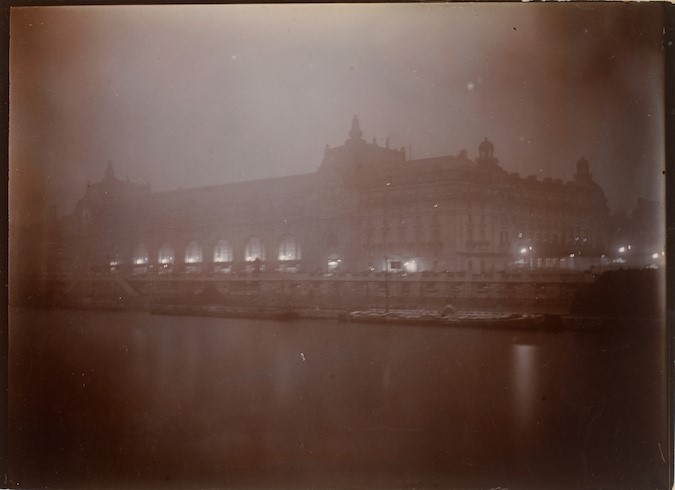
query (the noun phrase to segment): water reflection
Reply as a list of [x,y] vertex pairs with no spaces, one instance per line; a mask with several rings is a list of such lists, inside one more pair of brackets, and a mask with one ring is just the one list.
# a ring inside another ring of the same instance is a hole
[[534,422],[535,406],[535,399],[537,391],[536,381],[536,368],[537,346],[529,344],[515,344],[513,347],[513,368],[514,372],[513,381],[516,426],[518,433],[525,435]]
[[[665,423],[653,423],[663,397],[656,388],[664,386],[663,360],[654,359],[655,344],[645,335],[570,332],[521,334],[465,329],[368,326],[303,321],[292,323],[151,316],[137,313],[57,312],[22,311],[13,316],[11,335],[10,405],[14,475],[37,487],[44,484],[110,486],[276,486],[453,487],[538,485],[563,482],[582,487],[588,476],[578,453],[594,461],[594,483],[602,487],[616,472],[616,461],[638,460],[660,481],[666,474],[656,460],[636,450],[634,441],[653,440],[667,446],[656,436]],[[642,391],[626,373],[638,373],[655,381]],[[633,427],[616,435],[616,426]]]

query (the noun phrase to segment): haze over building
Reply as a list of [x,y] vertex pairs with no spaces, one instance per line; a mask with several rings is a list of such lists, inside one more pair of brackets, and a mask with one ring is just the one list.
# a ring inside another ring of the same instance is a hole
[[356,112],[380,143],[389,137],[392,147],[404,146],[417,159],[454,154],[489,135],[509,172],[568,180],[571,164],[584,154],[605,191],[610,209],[632,209],[639,197],[661,201],[663,189],[663,74],[660,6],[589,5],[582,8],[553,5],[434,5],[111,6],[107,7],[13,8],[11,17],[10,74],[10,197],[12,222],[36,222],[52,214],[69,215],[87,182],[99,180],[102,167],[111,160],[118,176],[149,183],[157,191],[314,172],[323,145],[344,131],[344,125]]

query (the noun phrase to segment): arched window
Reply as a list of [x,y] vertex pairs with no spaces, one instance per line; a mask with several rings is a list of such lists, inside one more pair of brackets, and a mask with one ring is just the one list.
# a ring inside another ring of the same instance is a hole
[[158,255],[158,262],[161,264],[173,264],[175,257],[173,248],[170,244],[166,243],[161,246]]
[[191,241],[186,248],[185,253],[185,263],[201,263],[203,259],[202,249],[199,244],[195,241]]
[[220,240],[214,248],[213,261],[216,263],[232,262],[232,250],[230,244],[225,240]]
[[148,263],[148,251],[146,245],[142,244],[138,244],[134,250],[133,263],[137,265],[143,265]]
[[257,259],[262,261],[265,260],[265,249],[263,244],[261,240],[254,236],[249,239],[245,247],[245,262],[252,262]]
[[299,245],[297,241],[294,236],[290,235],[285,235],[282,239],[279,246],[278,259],[280,261],[294,261],[301,260],[301,250]]

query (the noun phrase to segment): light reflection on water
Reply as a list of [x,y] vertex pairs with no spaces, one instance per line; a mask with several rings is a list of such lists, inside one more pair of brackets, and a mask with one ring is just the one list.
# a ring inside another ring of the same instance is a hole
[[535,398],[537,393],[537,378],[536,380],[537,368],[536,360],[537,354],[537,346],[525,344],[513,344],[514,383],[515,416],[517,431],[522,434],[527,432],[534,422]]
[[[657,355],[665,337],[657,329],[583,332],[521,332],[465,329],[347,325],[325,321],[276,322],[157,316],[134,312],[14,311],[10,322],[10,416],[13,421],[10,447],[15,479],[28,483],[158,486],[326,486],[402,487],[531,486],[611,486],[617,476],[635,487],[659,487],[667,479],[667,468],[651,446],[665,448],[664,357]],[[630,473],[631,466],[619,462],[638,461],[641,474]]]

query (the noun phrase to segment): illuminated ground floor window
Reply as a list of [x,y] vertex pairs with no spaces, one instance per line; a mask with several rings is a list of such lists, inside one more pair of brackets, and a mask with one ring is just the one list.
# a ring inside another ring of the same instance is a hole
[[245,249],[245,262],[264,261],[265,259],[265,249],[263,244],[261,240],[254,236],[249,239],[246,244]]
[[138,244],[135,249],[133,256],[133,264],[138,265],[144,265],[148,263],[148,251],[147,247],[143,244]]
[[194,263],[201,263],[203,259],[202,249],[196,241],[191,241],[188,245],[185,252],[185,262],[189,264]]
[[165,242],[160,248],[158,255],[158,262],[164,265],[173,264],[175,257],[173,247],[169,244]]
[[278,261],[294,261],[301,260],[301,250],[299,245],[297,241],[294,236],[290,235],[286,235],[281,241],[279,246]]
[[232,249],[228,241],[224,240],[220,240],[214,248],[213,261],[216,263],[227,263],[232,261]]

